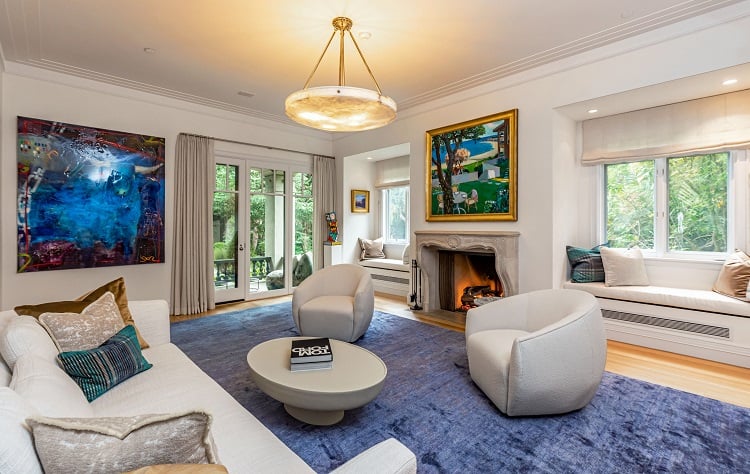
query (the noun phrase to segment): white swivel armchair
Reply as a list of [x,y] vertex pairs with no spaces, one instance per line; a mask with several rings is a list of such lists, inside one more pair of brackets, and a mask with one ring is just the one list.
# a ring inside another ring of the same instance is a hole
[[562,414],[583,408],[594,396],[601,381],[606,360],[606,341],[600,308],[594,296],[581,290],[554,289],[530,292],[495,301],[468,311],[465,332],[470,374],[473,381],[502,412],[510,416]]
[[349,342],[357,341],[369,327],[374,311],[374,291],[371,276],[363,267],[355,264],[340,264],[328,267],[315,272],[307,278],[295,289],[292,300],[292,310],[294,322],[300,334],[304,336],[327,337]]

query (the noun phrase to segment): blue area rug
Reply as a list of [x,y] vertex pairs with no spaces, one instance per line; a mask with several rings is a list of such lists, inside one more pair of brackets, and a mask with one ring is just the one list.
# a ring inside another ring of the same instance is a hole
[[245,356],[250,348],[259,343],[276,337],[297,336],[292,320],[290,303],[269,306],[172,324],[172,341],[318,472],[328,472],[365,449],[392,436],[416,453],[419,472],[474,473],[511,472],[556,473],[750,473],[750,410],[702,397],[606,372],[597,395],[587,407],[572,414],[548,417],[510,418],[501,414],[469,378],[463,334],[376,311],[370,328],[357,344],[379,355],[389,367],[383,391],[373,402],[359,409],[347,411],[342,422],[330,427],[309,426],[290,417],[279,403],[258,390],[250,378]]

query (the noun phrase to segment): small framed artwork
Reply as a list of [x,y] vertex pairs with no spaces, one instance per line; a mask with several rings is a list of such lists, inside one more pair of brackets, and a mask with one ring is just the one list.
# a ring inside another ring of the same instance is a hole
[[370,192],[366,190],[361,190],[351,189],[351,212],[356,213],[368,213],[370,205]]

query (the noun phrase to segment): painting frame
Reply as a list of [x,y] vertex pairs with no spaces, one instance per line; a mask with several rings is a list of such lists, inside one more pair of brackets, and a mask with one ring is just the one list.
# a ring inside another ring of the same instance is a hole
[[357,189],[351,189],[351,213],[369,213],[370,205],[370,191]]
[[517,146],[518,108],[426,131],[425,205],[426,221],[517,221]]

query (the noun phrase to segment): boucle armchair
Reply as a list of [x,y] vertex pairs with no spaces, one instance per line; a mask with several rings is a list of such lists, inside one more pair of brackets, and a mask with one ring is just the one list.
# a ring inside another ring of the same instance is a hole
[[601,381],[606,359],[606,341],[600,308],[594,296],[580,290],[554,289],[530,292],[495,301],[468,311],[465,332],[470,374],[473,381],[502,412],[510,416],[562,414],[583,408],[594,396]]
[[327,337],[349,342],[357,341],[369,327],[374,311],[374,291],[371,276],[363,267],[353,264],[340,264],[327,267],[315,272],[307,278],[295,289],[292,300],[293,319],[299,333],[304,336]]

